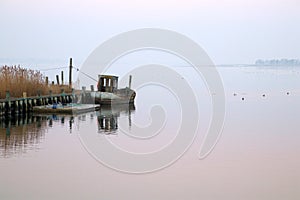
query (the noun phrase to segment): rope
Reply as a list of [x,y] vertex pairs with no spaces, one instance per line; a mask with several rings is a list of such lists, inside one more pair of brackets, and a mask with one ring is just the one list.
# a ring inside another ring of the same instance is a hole
[[41,71],[49,71],[53,70],[62,69],[69,68],[67,67],[57,67],[55,68],[41,69],[38,70]]
[[[76,69],[76,70],[92,80],[96,82],[97,82],[99,81],[93,78],[93,77],[86,73],[73,66],[72,68]],[[51,68],[39,70],[40,71],[48,71],[61,69],[70,68],[68,67],[58,67],[54,68]]]
[[82,71],[75,67],[71,67],[75,69],[87,77],[96,82],[97,82],[99,81],[95,79],[91,76]]

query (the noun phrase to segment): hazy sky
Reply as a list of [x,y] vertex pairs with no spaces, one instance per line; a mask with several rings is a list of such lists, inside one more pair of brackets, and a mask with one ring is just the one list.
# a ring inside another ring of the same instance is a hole
[[153,0],[149,1],[137,0],[83,0],[0,0],[0,22],[1,26],[0,53],[0,59],[53,59],[65,60],[72,56],[78,60],[84,60],[94,48],[107,39],[117,34],[134,29],[147,27],[171,29],[186,35],[201,45],[216,64],[252,63],[258,58],[299,58],[300,48],[300,0],[253,0],[249,1],[235,0],[184,0],[180,1],[168,0]]

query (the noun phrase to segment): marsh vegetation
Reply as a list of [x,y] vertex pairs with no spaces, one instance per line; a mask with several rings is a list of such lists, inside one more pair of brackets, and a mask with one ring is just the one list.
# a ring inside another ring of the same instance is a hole
[[38,94],[45,95],[49,94],[50,89],[53,94],[61,93],[62,88],[66,92],[72,92],[68,85],[62,85],[48,84],[45,76],[41,72],[37,70],[27,69],[20,66],[5,66],[7,65],[0,67],[0,99],[1,99],[6,97],[6,91],[10,91],[10,96],[18,98],[23,96],[23,92],[26,92],[26,96],[35,96]]

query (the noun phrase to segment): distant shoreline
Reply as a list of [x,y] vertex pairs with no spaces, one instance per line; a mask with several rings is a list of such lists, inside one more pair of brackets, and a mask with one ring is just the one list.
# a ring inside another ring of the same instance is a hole
[[284,58],[282,59],[278,59],[264,60],[260,59],[256,60],[255,65],[260,66],[300,66],[300,60],[298,59],[288,59]]

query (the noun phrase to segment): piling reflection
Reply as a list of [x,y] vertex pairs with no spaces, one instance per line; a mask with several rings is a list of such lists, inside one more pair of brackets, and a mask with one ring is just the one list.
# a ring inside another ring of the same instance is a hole
[[116,105],[112,107],[110,106],[101,106],[100,110],[96,112],[97,116],[98,128],[98,133],[103,134],[109,135],[112,134],[116,134],[116,133],[118,129],[118,120],[121,114],[128,117],[128,123],[130,127],[131,125],[131,113],[135,111],[135,106],[133,105]]
[[17,154],[22,154],[28,150],[37,148],[37,146],[44,138],[45,133],[47,129],[46,130],[47,124],[47,117],[39,116],[34,116],[27,115],[23,116],[18,116],[11,118],[4,118],[0,119],[0,157],[10,157]]

